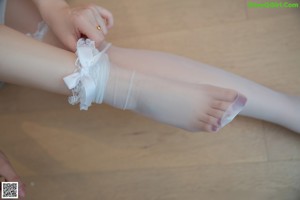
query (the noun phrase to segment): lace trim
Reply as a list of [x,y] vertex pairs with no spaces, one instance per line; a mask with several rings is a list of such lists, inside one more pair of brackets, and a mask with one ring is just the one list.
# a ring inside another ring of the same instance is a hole
[[77,58],[75,62],[76,69],[71,75],[64,77],[64,81],[67,86],[72,92],[72,96],[69,97],[68,100],[71,105],[75,105],[80,103],[80,110],[87,110],[90,105],[94,102],[101,104],[103,101],[105,90],[109,75],[110,65],[108,56],[106,53],[107,49],[112,45],[108,44],[100,53],[95,47],[95,42],[88,39],[79,39],[77,43]]

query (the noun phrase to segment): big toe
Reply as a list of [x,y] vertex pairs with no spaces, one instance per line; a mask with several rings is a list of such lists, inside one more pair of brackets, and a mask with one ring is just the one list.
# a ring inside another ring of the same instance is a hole
[[222,118],[221,121],[221,127],[223,127],[229,123],[242,111],[246,104],[247,100],[247,98],[243,95],[239,93],[238,94],[236,98],[229,106],[224,113]]

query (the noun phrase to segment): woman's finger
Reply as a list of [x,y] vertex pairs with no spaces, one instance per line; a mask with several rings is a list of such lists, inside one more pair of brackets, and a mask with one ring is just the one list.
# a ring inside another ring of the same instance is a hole
[[[89,19],[88,20],[82,19],[78,19],[76,22],[76,26],[81,34],[85,35],[85,36],[94,41],[95,41],[96,47],[100,47],[101,42],[104,40],[104,35],[102,31],[98,30],[99,23],[96,20],[93,15],[93,17],[89,17]],[[100,24],[101,28],[102,30],[102,26]]]
[[106,25],[104,21],[101,17],[96,16],[95,19],[100,27],[102,28],[100,29],[101,28],[96,28],[103,33],[105,36],[108,32]]
[[93,10],[94,17],[98,24],[101,28],[101,31],[104,32],[102,33],[106,35],[108,32],[107,28],[106,19],[101,16],[96,7],[97,6],[93,6],[92,8],[91,6],[92,12]]
[[106,23],[108,29],[112,28],[112,27],[114,23],[113,17],[112,13],[104,8],[100,7],[101,6],[96,6],[96,8],[101,17],[105,19]]

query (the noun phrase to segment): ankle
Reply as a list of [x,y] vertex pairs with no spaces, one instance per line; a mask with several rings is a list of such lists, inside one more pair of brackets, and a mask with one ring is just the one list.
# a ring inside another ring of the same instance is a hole
[[80,110],[87,110],[92,103],[96,103],[100,104],[103,102],[106,86],[109,76],[110,65],[107,54],[105,52],[109,46],[108,46],[100,53],[95,47],[95,43],[89,39],[85,40],[80,38],[77,43],[77,52],[78,58],[75,63],[76,67],[77,67],[74,73],[64,78],[65,83],[70,90],[71,90],[73,95],[69,99],[69,103],[73,105],[80,103]]
[[104,103],[108,104],[116,108],[122,109],[123,110],[135,110],[136,106],[137,86],[136,88],[137,75],[135,71],[127,70],[119,67],[113,66],[111,66],[110,74],[108,80],[107,85],[104,96]]

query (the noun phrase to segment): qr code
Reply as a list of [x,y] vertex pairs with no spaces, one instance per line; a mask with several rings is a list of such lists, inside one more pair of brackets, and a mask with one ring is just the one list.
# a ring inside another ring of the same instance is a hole
[[2,182],[1,187],[1,198],[4,199],[18,199],[18,182]]

